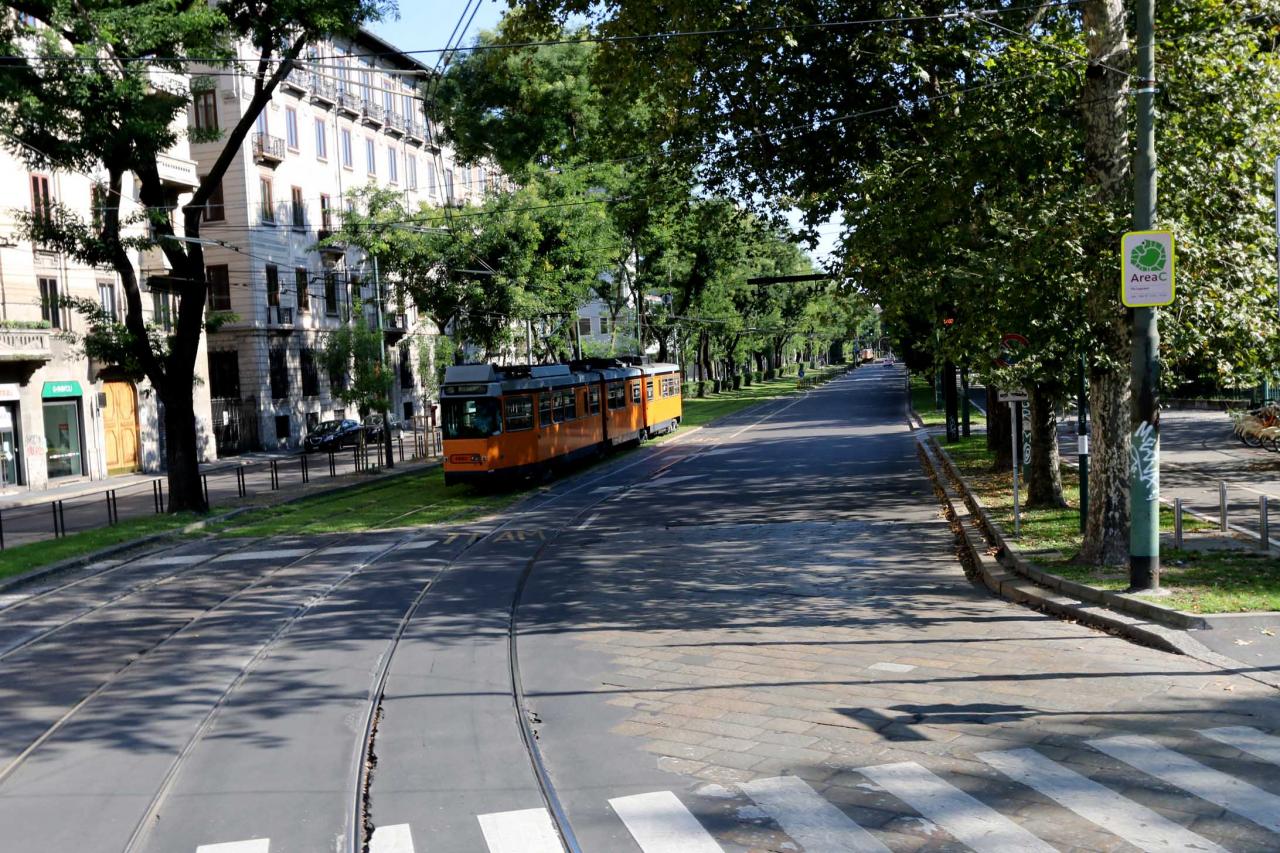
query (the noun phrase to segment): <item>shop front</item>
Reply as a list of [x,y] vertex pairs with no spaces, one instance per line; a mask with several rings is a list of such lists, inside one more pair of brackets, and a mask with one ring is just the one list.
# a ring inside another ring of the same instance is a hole
[[84,451],[82,400],[83,392],[78,381],[53,381],[43,383],[42,396],[43,419],[46,449],[47,476],[51,481],[58,478],[82,476],[86,474]]
[[0,489],[18,486],[25,482],[25,474],[22,463],[22,449],[20,423],[20,400],[21,386],[15,383],[0,383]]

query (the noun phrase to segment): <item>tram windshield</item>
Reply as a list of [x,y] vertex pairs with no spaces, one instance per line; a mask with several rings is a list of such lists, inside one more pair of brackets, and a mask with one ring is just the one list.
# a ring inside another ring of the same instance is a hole
[[499,434],[501,430],[501,417],[498,399],[490,397],[465,399],[449,398],[442,399],[442,430],[444,439],[483,438]]

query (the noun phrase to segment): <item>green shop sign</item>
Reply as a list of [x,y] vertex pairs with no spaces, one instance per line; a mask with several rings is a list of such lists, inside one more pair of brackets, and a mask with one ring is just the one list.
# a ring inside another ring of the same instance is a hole
[[83,395],[80,384],[76,381],[56,381],[43,383],[42,398],[77,398]]

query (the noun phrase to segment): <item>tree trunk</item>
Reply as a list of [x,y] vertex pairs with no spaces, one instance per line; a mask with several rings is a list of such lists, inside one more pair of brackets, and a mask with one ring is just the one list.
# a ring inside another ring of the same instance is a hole
[[997,389],[989,384],[987,388],[987,407],[988,415],[987,448],[994,451],[996,471],[1009,471],[1012,467],[1012,452],[1011,443],[1012,423],[1008,404],[999,402]]
[[1079,561],[1093,565],[1127,562],[1129,517],[1128,508],[1129,387],[1130,335],[1125,311],[1117,299],[1113,266],[1115,234],[1124,228],[1129,193],[1130,161],[1125,71],[1130,67],[1124,0],[1084,0],[1083,13],[1089,61],[1081,98],[1084,133],[1085,182],[1092,190],[1099,212],[1096,232],[1086,241],[1086,256],[1097,260],[1086,300],[1086,312],[1097,355],[1091,368],[1090,406],[1094,421],[1089,488],[1090,510]]
[[168,492],[167,511],[172,512],[205,512],[208,508],[204,495],[199,467],[199,448],[192,389],[194,380],[193,369],[186,369],[186,382],[175,370],[176,365],[170,363],[169,378],[175,393],[166,393],[157,388],[157,395],[164,406],[165,440]]
[[1033,383],[1030,393],[1030,405],[1031,455],[1027,469],[1027,508],[1061,508],[1067,505],[1063,495],[1057,429],[1057,419],[1052,396],[1040,386]]

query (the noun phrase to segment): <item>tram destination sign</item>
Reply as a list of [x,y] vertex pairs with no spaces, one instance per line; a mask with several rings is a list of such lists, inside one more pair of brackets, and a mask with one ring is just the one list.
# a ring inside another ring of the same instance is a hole
[[1173,234],[1169,231],[1135,231],[1124,234],[1121,241],[1122,284],[1121,293],[1122,302],[1127,307],[1155,307],[1173,303],[1175,294],[1175,259]]

